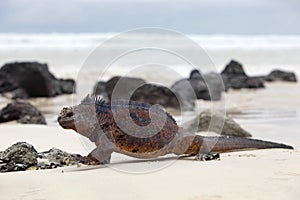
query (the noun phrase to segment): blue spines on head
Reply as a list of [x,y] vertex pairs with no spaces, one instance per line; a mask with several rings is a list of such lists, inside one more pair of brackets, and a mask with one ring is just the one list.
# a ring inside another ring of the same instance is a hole
[[107,113],[109,108],[109,107],[101,97],[97,96],[96,98],[95,96],[95,103],[96,113]]
[[96,113],[107,113],[108,109],[109,109],[108,105],[105,104],[105,100],[103,100],[100,96],[96,96],[92,95],[92,96],[88,94],[81,102],[81,104],[86,105],[92,105],[94,104],[96,111]]

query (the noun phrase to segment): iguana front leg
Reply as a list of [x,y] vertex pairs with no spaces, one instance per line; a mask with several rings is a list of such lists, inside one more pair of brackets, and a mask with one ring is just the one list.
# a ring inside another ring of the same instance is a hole
[[95,164],[108,164],[110,163],[111,155],[114,152],[115,148],[115,144],[110,141],[105,134],[101,133],[103,134],[99,135],[98,140],[96,143],[97,147],[86,157],[89,159],[95,162]]

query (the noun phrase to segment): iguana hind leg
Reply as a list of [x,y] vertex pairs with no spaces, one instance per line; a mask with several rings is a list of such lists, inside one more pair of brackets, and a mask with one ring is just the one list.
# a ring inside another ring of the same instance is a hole
[[205,141],[204,137],[197,135],[187,134],[183,132],[184,133],[180,135],[176,141],[172,149],[172,153],[179,155],[181,155],[196,156],[194,160],[203,161],[214,160],[218,160],[221,158],[220,157],[219,153],[214,153],[216,154],[211,153],[212,146],[211,146],[210,142]]
[[196,155],[195,160],[200,161],[205,161],[216,160],[220,160],[220,154],[218,153],[213,154],[215,153],[202,153],[200,152]]

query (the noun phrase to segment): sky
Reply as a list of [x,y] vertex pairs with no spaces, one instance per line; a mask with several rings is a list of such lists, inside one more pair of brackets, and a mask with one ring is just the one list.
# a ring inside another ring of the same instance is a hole
[[300,0],[169,0],[60,0],[0,0],[0,32],[5,33],[11,32],[26,33],[45,33],[60,32],[64,33],[99,32],[119,32],[141,27],[159,27],[166,28],[189,34],[284,34],[300,34]]

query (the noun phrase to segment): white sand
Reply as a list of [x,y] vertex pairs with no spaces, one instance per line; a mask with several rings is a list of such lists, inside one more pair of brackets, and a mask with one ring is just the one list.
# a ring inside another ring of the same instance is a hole
[[[178,160],[170,158],[164,158],[157,161],[141,161],[118,154],[113,154],[111,166],[95,166],[67,167],[50,170],[29,171],[0,174],[0,200],[15,199],[115,199],[185,199],[192,200],[199,199],[203,200],[220,199],[273,199],[299,199],[300,193],[300,137],[299,130],[300,126],[298,113],[299,103],[299,85],[287,85],[280,87],[276,85],[265,90],[241,93],[232,92],[226,97],[230,99],[230,108],[239,108],[244,111],[265,109],[260,118],[253,119],[237,117],[237,121],[257,138],[285,143],[293,145],[296,150],[264,150],[222,154],[221,161],[197,162],[191,158]],[[87,154],[87,143],[73,131],[64,130],[56,125],[47,126],[29,125],[19,125],[12,123],[0,126],[0,151],[18,141],[25,141],[34,145],[39,152],[55,147],[74,153]],[[286,116],[277,118],[278,113],[271,113],[274,109],[278,111],[295,110],[295,116]],[[151,173],[134,174],[133,172],[146,172],[150,169]],[[132,173],[120,172],[127,171]]]
[[[126,199],[273,199],[299,199],[300,173],[300,154],[298,150],[293,151],[285,150],[262,150],[225,154],[221,155],[221,161],[199,162],[190,159],[149,161],[138,162],[134,159],[121,155],[114,155],[112,161],[112,168],[99,166],[67,167],[50,170],[29,171],[0,174],[0,188],[1,200],[12,199]],[[17,141],[25,141],[34,145],[40,151],[49,149],[54,146],[70,152],[87,153],[78,135],[70,131],[65,131],[58,127],[50,127],[31,125],[1,125],[1,135],[0,148],[3,149]],[[158,163],[168,165],[166,168],[150,173],[137,174],[120,172],[115,170],[141,171],[158,167]],[[300,147],[298,139],[296,149]]]

